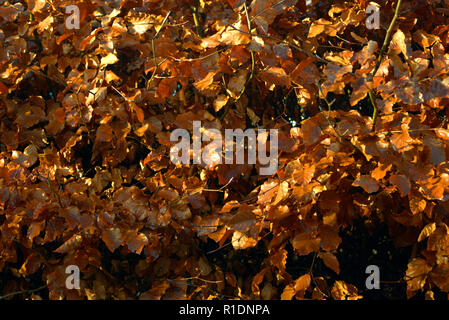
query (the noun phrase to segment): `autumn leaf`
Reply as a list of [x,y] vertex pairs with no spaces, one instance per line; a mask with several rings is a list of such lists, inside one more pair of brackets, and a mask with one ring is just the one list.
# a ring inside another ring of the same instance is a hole
[[447,276],[449,272],[449,264],[445,263],[437,266],[432,270],[430,274],[430,278],[432,282],[436,284],[439,289],[444,292],[449,292],[449,277]]
[[141,233],[133,234],[135,233],[131,233],[127,234],[126,239],[125,241],[130,251],[137,253],[135,254],[140,254],[144,246],[148,244],[148,238],[144,235],[146,234]]
[[101,58],[100,65],[100,67],[103,67],[109,65],[115,64],[118,60],[117,56],[115,54],[111,53],[110,53],[106,56]]
[[336,274],[340,274],[340,266],[337,257],[331,253],[327,252],[320,252],[318,255],[318,257],[322,259],[325,265],[329,268],[333,270]]
[[37,161],[38,157],[37,149],[35,145],[30,145],[25,148],[25,149],[23,153],[19,151],[14,150],[12,153],[12,159],[17,163],[26,167],[30,167],[31,166]]
[[289,182],[283,181],[279,186],[277,190],[276,198],[275,199],[272,203],[273,206],[277,205],[280,201],[284,200],[288,195],[289,186],[288,183]]
[[414,292],[419,290],[423,288],[427,278],[428,274],[432,268],[430,267],[424,259],[420,258],[413,258],[413,260],[408,263],[408,267],[406,272],[407,288],[407,292]]
[[46,1],[44,0],[27,0],[27,5],[31,12],[35,13],[40,11],[45,7],[46,3]]
[[261,71],[258,76],[259,76],[259,78],[267,83],[273,83],[271,84],[286,86],[290,84],[290,80],[284,69],[275,67],[273,67],[266,70]]
[[425,239],[431,235],[436,229],[436,224],[435,222],[427,224],[423,229],[422,229],[417,241],[419,242]]
[[402,197],[407,196],[411,188],[411,186],[410,182],[405,175],[393,175],[391,176],[390,177],[390,183],[396,186],[400,192]]
[[368,193],[373,193],[378,191],[380,186],[379,186],[378,182],[371,177],[372,176],[365,175],[361,175],[359,178],[354,181],[352,185],[361,187]]
[[354,285],[346,283],[346,282],[337,280],[334,284],[331,291],[332,295],[332,297],[336,300],[358,300],[362,298],[362,296],[358,295],[358,291],[356,287]]
[[242,205],[236,214],[232,216],[227,225],[234,230],[241,232],[245,232],[249,230],[256,222],[256,217],[254,213],[253,214],[252,209],[250,206],[246,205]]
[[320,239],[318,238],[313,238],[310,234],[306,233],[297,233],[293,239],[292,244],[295,250],[301,255],[306,255],[312,252],[316,252],[319,250],[320,246]]
[[55,252],[62,253],[66,253],[72,251],[80,246],[82,241],[82,236],[80,235],[74,235],[55,250]]
[[268,31],[268,26],[273,22],[275,18],[289,8],[295,5],[297,0],[278,1],[276,0],[256,0],[251,3],[251,15],[257,25],[262,33],[266,34]]
[[245,234],[238,231],[234,231],[231,242],[234,249],[239,250],[241,250],[253,247],[257,244],[257,239],[256,239],[249,237]]
[[304,291],[309,288],[309,287],[311,283],[311,279],[310,274],[306,274],[302,276],[295,280],[294,288],[295,292],[302,291]]
[[110,251],[112,252],[122,244],[122,234],[120,229],[118,228],[110,228],[102,231],[102,239]]
[[401,127],[401,133],[393,133],[393,134],[390,140],[397,151],[402,152],[404,152],[411,149],[412,148],[411,144],[412,140],[408,132],[408,125],[406,124],[402,124]]

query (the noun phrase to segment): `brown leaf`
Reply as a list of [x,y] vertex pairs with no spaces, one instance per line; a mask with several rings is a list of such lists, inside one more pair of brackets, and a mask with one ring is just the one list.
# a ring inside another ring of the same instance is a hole
[[140,254],[144,246],[148,244],[148,239],[145,234],[141,233],[137,233],[131,232],[127,234],[126,239],[124,242],[127,244],[129,250],[137,254]]
[[442,264],[435,267],[430,274],[430,278],[438,287],[441,291],[445,292],[449,292],[449,276],[448,278],[449,270],[449,263],[444,263],[446,264]]
[[318,238],[313,238],[310,234],[306,233],[297,233],[293,239],[292,244],[295,250],[301,255],[306,255],[312,252],[317,252],[320,248],[320,239]]
[[110,251],[112,252],[122,244],[122,234],[120,229],[118,228],[109,228],[107,229],[102,231],[102,239]]
[[391,142],[395,148],[398,152],[404,152],[411,149],[413,147],[409,144],[411,144],[412,140],[408,132],[408,125],[406,124],[402,124],[401,127],[402,133],[393,133],[392,137],[390,139]]
[[407,196],[410,191],[411,187],[410,181],[409,180],[406,176],[402,175],[393,175],[391,176],[390,177],[390,183],[394,185],[398,188],[400,192],[402,197],[403,197]]
[[272,67],[265,70],[260,71],[258,77],[262,80],[266,82],[267,84],[272,85],[288,86],[290,84],[290,80],[284,69],[276,67]]
[[318,255],[318,257],[322,259],[325,265],[336,273],[339,274],[340,272],[340,266],[337,258],[334,254],[327,252],[320,252]]
[[288,10],[288,8],[294,6],[298,0],[286,0],[282,1],[274,0],[256,0],[251,3],[251,15],[262,33],[267,35],[268,31],[268,27],[275,19],[279,15]]
[[32,145],[28,145],[25,149],[23,153],[19,151],[14,150],[12,153],[12,159],[17,163],[23,166],[28,167],[32,166],[37,160],[38,159],[38,155],[36,146]]
[[241,232],[245,232],[249,230],[256,222],[256,215],[252,212],[253,208],[245,204],[241,205],[237,213],[234,215],[232,217],[227,224],[228,226],[234,230]]
[[352,185],[361,187],[368,193],[373,193],[378,191],[379,189],[379,183],[370,176],[366,175],[361,175],[359,178],[354,181]]
[[67,253],[79,247],[82,241],[82,236],[80,235],[74,235],[55,250],[54,251],[54,252],[63,253]]

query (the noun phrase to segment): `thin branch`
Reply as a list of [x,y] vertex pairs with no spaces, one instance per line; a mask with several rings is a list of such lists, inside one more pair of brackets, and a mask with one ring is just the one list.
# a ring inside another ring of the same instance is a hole
[[400,8],[402,1],[403,0],[398,0],[393,19],[392,20],[388,29],[382,46],[380,52],[377,62],[374,68],[371,73],[373,77],[374,76],[378,70],[383,59],[385,53],[389,45],[391,39],[393,28],[397,19],[399,15]]
[[12,296],[25,293],[31,293],[42,290],[43,289],[47,287],[47,285],[44,285],[40,287],[35,289],[25,290],[18,291],[6,294],[7,295],[0,296],[0,300],[5,299]]
[[312,278],[313,276],[313,269],[317,255],[319,253],[315,252],[313,258],[311,265],[309,269],[309,270],[308,274],[309,273]]
[[149,90],[150,83],[151,83],[153,79],[156,74],[158,68],[160,64],[157,63],[156,53],[155,48],[155,40],[158,36],[160,32],[163,28],[168,18],[171,13],[171,11],[169,11],[165,17],[159,29],[154,36],[151,41],[153,58],[154,62],[154,69],[152,74],[147,84],[146,89]]
[[[227,183],[218,189],[202,189],[201,191],[218,192],[224,192],[223,189],[225,188],[233,181],[234,177],[232,177]],[[194,194],[193,192],[192,194]]]
[[174,281],[172,282],[181,281],[198,280],[208,283],[210,283],[215,284],[223,282],[222,280],[209,280],[200,278],[195,276],[195,277],[182,278],[174,279],[168,279],[168,281]]
[[[398,17],[402,0],[398,0],[393,18],[387,30],[386,36],[382,46],[375,66],[370,74],[371,81],[376,73],[377,73],[386,51],[389,46],[392,34],[393,28]],[[375,128],[375,124],[377,116],[378,110],[377,105],[375,101],[375,94],[372,88],[369,92],[369,97],[374,109],[373,111],[372,120],[373,124],[372,129],[374,132]]]
[[[335,127],[333,123],[331,122],[329,117],[322,108],[318,102],[318,106],[320,110],[324,116],[335,133],[339,139],[340,142],[342,142],[342,137],[338,132]],[[328,111],[330,114],[331,108],[331,104],[333,104],[329,102],[325,96],[322,90],[320,83],[316,80],[315,83],[318,88],[319,91],[322,96],[328,107]]]
[[194,0],[194,4],[192,8],[194,23],[199,37],[202,38],[203,36],[203,30],[200,24],[199,19],[198,10],[199,4],[198,0]]
[[[255,58],[253,50],[250,50],[251,58],[251,71],[249,76],[239,95],[234,99],[234,103],[238,101],[241,98],[245,91],[247,86],[253,77],[255,69]],[[246,3],[246,1],[245,0],[244,5],[245,13],[246,15],[250,39],[252,38],[251,29],[251,19],[250,19]],[[220,121],[224,119],[228,112],[230,107],[229,103],[225,108],[223,113],[220,117]]]

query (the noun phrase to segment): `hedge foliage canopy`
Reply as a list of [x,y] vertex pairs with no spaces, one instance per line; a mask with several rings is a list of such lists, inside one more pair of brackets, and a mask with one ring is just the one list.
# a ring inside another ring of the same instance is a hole
[[[10,1],[0,5],[0,285],[3,297],[29,299],[359,299],[368,294],[364,283],[367,264],[378,264],[382,277],[388,277],[392,262],[380,263],[365,246],[383,227],[392,252],[405,252],[405,258],[392,267],[397,273],[397,298],[446,296],[449,289],[449,132],[447,120],[449,100],[449,1],[378,1],[379,25],[367,27],[369,1],[239,0],[85,0],[79,1],[43,0]],[[258,175],[259,164],[176,165],[170,161],[170,133],[177,128],[192,130],[192,121],[202,121],[202,131],[257,128],[278,129],[278,170],[271,176]],[[81,272],[80,289],[66,288],[66,267],[75,264]],[[361,220],[364,231],[356,242],[350,235]],[[379,254],[387,255],[387,249],[376,247]],[[79,18],[79,28],[70,24]]]

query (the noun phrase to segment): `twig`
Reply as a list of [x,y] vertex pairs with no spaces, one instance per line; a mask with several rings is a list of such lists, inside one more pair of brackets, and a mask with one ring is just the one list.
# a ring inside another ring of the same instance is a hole
[[[234,177],[232,177],[227,183],[218,189],[202,189],[201,191],[218,192],[224,192],[223,189],[225,188],[233,181]],[[191,193],[193,194],[197,193],[195,192],[196,193]]]
[[194,4],[192,8],[194,23],[199,37],[203,38],[203,30],[200,24],[199,20],[198,11],[198,7],[199,5],[198,0],[194,0]]
[[169,11],[165,17],[161,25],[161,26],[154,36],[151,41],[152,45],[152,49],[154,64],[155,65],[154,68],[153,72],[147,84],[146,89],[149,90],[149,86],[155,75],[159,66],[157,62],[156,54],[155,49],[155,44],[154,42],[155,40],[158,36],[160,32],[163,28],[168,18],[171,13],[171,11]]
[[117,89],[112,85],[110,85],[112,89],[114,89],[124,100],[128,102],[129,101],[127,97],[126,99],[126,95],[125,97],[124,94]]
[[181,62],[188,62],[200,60],[206,59],[216,54],[220,53],[226,49],[223,48],[201,57],[195,58],[185,59],[181,59],[172,57],[170,58],[174,61]]
[[313,269],[317,255],[319,253],[315,252],[313,258],[311,265],[309,269],[309,272],[308,272],[311,276],[312,278],[313,276]]
[[[234,99],[234,103],[238,101],[242,96],[244,93],[247,86],[253,77],[255,68],[255,59],[253,50],[250,50],[251,58],[251,71],[249,76],[239,95]],[[251,29],[251,19],[250,19],[246,3],[246,1],[245,0],[244,5],[245,13],[246,15],[250,39],[252,38]],[[220,121],[224,119],[228,112],[230,107],[229,103],[225,108],[223,113],[220,117]]]
[[315,252],[313,258],[311,265],[309,269],[308,273],[310,276],[312,280],[315,285],[315,286],[322,295],[327,298],[329,296],[323,292],[322,291],[319,287],[313,275],[313,269],[318,252]]
[[[386,36],[382,46],[375,66],[370,74],[371,81],[378,70],[382,61],[386,51],[389,46],[394,25],[399,15],[400,7],[403,0],[398,0],[393,18],[387,30]],[[372,128],[373,132],[375,128],[375,124],[377,116],[378,109],[377,105],[375,101],[375,94],[372,88],[369,92],[369,97],[374,109],[373,111],[372,120],[373,124]]]
[[203,282],[215,284],[223,282],[222,280],[209,280],[200,278],[196,276],[194,277],[181,278],[175,279],[168,279],[168,281],[176,282],[177,281],[181,281],[198,280],[203,281]]
[[7,295],[0,296],[0,300],[4,299],[8,297],[24,293],[31,293],[42,290],[43,289],[47,287],[47,285],[44,285],[40,287],[35,289],[27,290],[23,290],[10,293],[6,294]]
[[[342,138],[340,134],[337,131],[333,123],[331,122],[329,117],[322,108],[318,102],[318,106],[320,110],[325,117],[329,124],[332,128],[335,133],[339,139],[340,142],[342,142]],[[330,114],[331,108],[331,103],[327,99],[322,90],[320,83],[316,79],[315,83],[319,91],[322,96],[328,107],[328,111]]]

